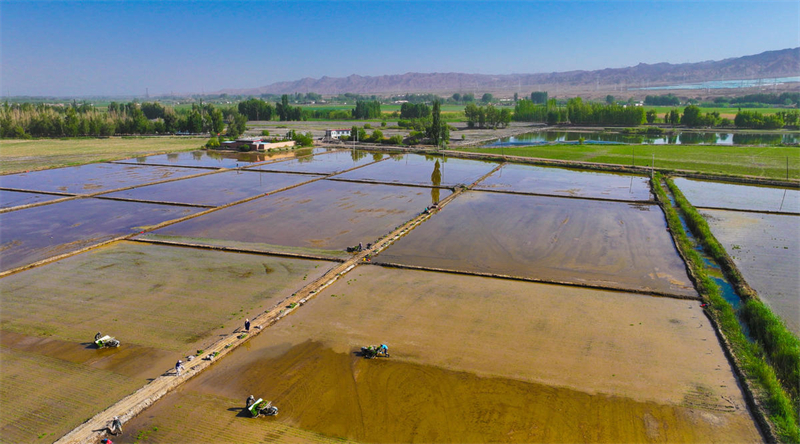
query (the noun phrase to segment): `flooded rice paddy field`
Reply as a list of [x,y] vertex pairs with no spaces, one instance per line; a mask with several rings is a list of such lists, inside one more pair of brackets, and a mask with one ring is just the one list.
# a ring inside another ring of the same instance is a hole
[[649,178],[641,176],[596,172],[590,171],[516,164],[505,164],[505,165],[477,185],[475,189],[480,189],[566,196],[609,199],[632,201],[645,201],[652,200],[649,184]]
[[2,190],[0,190],[0,208],[5,209],[25,205],[35,204],[52,200],[63,198],[64,196],[48,194],[25,192]]
[[693,206],[700,207],[708,207],[738,210],[746,210],[793,213],[800,213],[800,190],[794,189],[706,181],[681,178],[675,178],[674,182]]
[[796,334],[800,335],[800,271],[800,216],[791,215],[759,214],[720,210],[699,210],[710,226],[712,232],[729,254],[747,282],[784,322],[789,329]]
[[375,259],[380,262],[471,272],[479,272],[589,285],[690,296],[697,295],[668,232],[663,212],[656,205],[580,200],[551,197],[502,194],[473,191],[461,195],[429,220],[396,242]]
[[[363,264],[315,297],[301,309],[270,328],[127,424],[121,442],[253,442],[316,441],[318,436],[366,442],[754,442],[760,440],[728,362],[698,302],[605,291],[442,273],[392,269]],[[250,418],[241,411],[249,394],[275,401],[281,413],[275,418]],[[366,360],[356,354],[361,345],[386,342],[392,357]],[[301,429],[310,434],[299,438]]]
[[[717,339],[697,301],[647,296],[641,292],[696,297],[659,207],[639,202],[651,198],[644,178],[508,164],[481,184],[489,189],[580,197],[587,199],[467,191],[373,259],[379,261],[457,271],[487,273],[625,290],[621,292],[361,264],[298,309],[127,423],[121,442],[323,442],[347,440],[366,442],[578,442],[749,442],[761,440]],[[474,182],[497,166],[493,163],[355,151],[313,151],[318,154],[272,163],[263,155],[181,153],[103,164],[1,177],[1,186],[76,193],[140,186],[108,197],[216,206],[263,194],[271,194],[141,235],[143,242],[119,242],[1,278],[0,345],[2,400],[25,398],[0,414],[0,433],[18,443],[55,439],[171,367],[177,358],[205,347],[330,270],[332,262],[161,245],[145,242],[149,239],[347,259],[346,247],[374,242],[453,192],[442,187]],[[0,214],[2,236],[0,272],[196,213],[202,209],[150,203],[83,198]],[[279,417],[251,419],[241,411],[248,394],[277,401]],[[361,345],[387,342],[391,359],[365,360],[354,353]],[[123,340],[119,349],[97,350],[90,343],[97,329]],[[320,180],[320,176],[358,168],[333,178],[387,182],[397,185]],[[185,167],[237,168],[249,165],[248,169],[186,177],[211,171]],[[167,184],[145,184],[170,178],[184,178]],[[7,185],[8,178],[26,186]]]
[[431,204],[434,197],[443,199],[450,194],[450,190],[433,190],[424,188],[342,182],[322,180],[223,209],[151,232],[141,237],[148,239],[179,240],[197,244],[231,246],[267,251],[293,251],[327,255],[343,255],[347,247],[374,242],[398,226],[414,217]]
[[[99,411],[161,374],[180,358],[204,348],[221,334],[229,333],[242,325],[246,317],[252,318],[320,276],[331,267],[329,262],[223,252],[130,242],[121,242],[0,279],[0,292],[3,296],[3,309],[0,313],[0,354],[3,364],[0,382],[4,407],[0,416],[1,435],[12,442],[35,442],[41,433],[57,433],[47,438],[50,443]],[[98,330],[122,341],[120,348],[97,350],[91,341]]]
[[147,201],[168,202],[218,206],[227,204],[312,180],[317,176],[262,172],[258,171],[237,170],[223,172],[177,181],[134,188],[122,191],[106,194],[102,196]]
[[340,172],[381,160],[387,156],[383,154],[357,150],[345,150],[316,154],[282,162],[273,163],[252,167],[251,169],[267,171],[286,172],[315,173],[318,174],[331,174]]
[[35,191],[68,193],[77,194],[89,194],[159,181],[184,177],[204,173],[196,169],[155,166],[143,166],[108,163],[99,163],[72,167],[60,168],[0,176],[0,187],[11,188]]
[[335,176],[338,179],[342,179],[418,185],[452,187],[460,184],[469,185],[490,172],[499,164],[495,163],[471,160],[414,154],[390,155],[387,160]]
[[177,219],[196,213],[202,209],[134,202],[127,202],[90,198],[80,198],[62,202],[8,212],[0,214],[0,225],[2,232],[0,239],[0,272],[31,264],[55,256],[76,251],[120,236],[129,235],[166,221]]
[[326,152],[327,149],[309,149],[285,151],[263,152],[244,152],[201,150],[186,152],[181,152],[139,157],[119,161],[115,163],[129,163],[191,167],[226,168],[233,168],[244,167],[250,164],[293,158],[308,155],[319,152]]

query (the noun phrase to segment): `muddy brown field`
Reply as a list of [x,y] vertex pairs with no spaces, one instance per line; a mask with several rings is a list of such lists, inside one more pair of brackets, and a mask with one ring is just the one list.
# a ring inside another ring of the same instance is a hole
[[[163,442],[209,440],[214,442],[285,441],[284,432],[297,428],[333,438],[371,442],[756,442],[760,440],[733,374],[716,339],[697,302],[450,274],[391,269],[364,264],[317,296],[301,310],[253,338],[249,347],[240,349],[130,423],[122,442]],[[281,408],[278,417],[251,419],[242,413],[244,399],[250,394],[272,400]],[[392,357],[365,360],[356,353],[362,344],[386,342]]]
[[[15,442],[36,442],[40,433],[54,433],[47,442],[53,441],[99,411],[161,374],[179,359],[204,348],[219,335],[242,327],[244,319],[262,312],[326,271],[331,265],[325,262],[231,253],[123,242],[0,279],[0,292],[3,296],[3,309],[0,313],[0,346],[2,353],[2,397],[4,409],[0,409],[0,428],[3,438]],[[97,350],[92,341],[97,331],[114,336],[123,343],[120,348]]]

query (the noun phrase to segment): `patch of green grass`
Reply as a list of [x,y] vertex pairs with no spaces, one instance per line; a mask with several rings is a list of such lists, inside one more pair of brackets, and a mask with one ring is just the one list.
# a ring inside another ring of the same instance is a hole
[[[736,357],[745,376],[756,388],[755,394],[763,404],[769,419],[774,425],[782,442],[800,442],[800,427],[796,402],[784,388],[775,369],[769,362],[761,341],[751,342],[745,335],[736,313],[731,305],[724,299],[720,288],[708,274],[701,256],[695,249],[683,228],[677,211],[672,205],[665,191],[661,185],[662,175],[656,172],[652,182],[654,190],[664,210],[668,224],[679,248],[686,258],[689,266],[697,279],[698,291],[708,303],[709,313],[716,321],[721,331],[731,345],[732,352]],[[685,215],[690,230],[693,224],[700,225],[697,221],[691,223]],[[683,196],[675,196],[676,205]],[[667,181],[668,186],[674,186],[671,181]],[[708,240],[699,239],[704,245]],[[769,320],[764,322],[774,326]]]
[[3,147],[0,151],[0,174],[10,173],[116,160],[148,155],[198,149],[208,139],[195,137],[112,137],[108,138],[46,139],[32,139],[28,140],[6,139],[2,141]]
[[649,167],[653,165],[660,170],[684,170],[710,174],[718,174],[761,177],[776,179],[786,179],[788,162],[789,179],[800,179],[800,158],[796,147],[769,147],[682,145],[591,145],[550,145],[523,147],[487,148],[461,148],[460,151],[506,155],[537,158],[640,166]]

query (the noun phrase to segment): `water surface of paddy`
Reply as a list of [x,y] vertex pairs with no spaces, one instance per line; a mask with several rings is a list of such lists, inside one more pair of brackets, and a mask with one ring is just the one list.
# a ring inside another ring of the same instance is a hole
[[389,247],[377,257],[376,261],[444,269],[499,274],[540,279],[552,282],[566,282],[690,296],[697,295],[667,230],[664,216],[660,208],[654,205],[567,199],[555,197],[514,195],[473,191],[460,195],[440,212]]
[[[727,361],[697,302],[486,278],[392,269],[366,265],[357,268],[291,315],[260,334],[217,365],[168,396],[130,423],[124,443],[146,431],[154,442],[210,439],[217,442],[283,441],[287,425],[331,437],[366,442],[661,442],[756,441],[760,440]],[[248,394],[274,401],[281,408],[278,418],[258,418],[260,429],[240,411]],[[386,342],[393,357],[366,360],[354,353],[363,344]]]
[[516,164],[506,164],[497,171],[477,185],[475,189],[483,189],[554,195],[640,201],[652,200],[648,177],[629,175],[573,170],[558,168]]
[[497,166],[497,163],[471,160],[414,154],[406,154],[404,155],[391,155],[387,160],[336,176],[336,178],[355,180],[372,181],[403,184],[414,184],[430,186],[441,186],[450,187],[460,184],[468,185],[474,182]]
[[195,169],[166,167],[162,166],[142,166],[111,163],[99,163],[79,166],[44,170],[0,176],[0,186],[4,187],[37,191],[44,191],[81,194],[87,194],[170,179],[178,178],[203,173]]
[[675,183],[692,205],[699,207],[707,207],[731,209],[781,212],[800,213],[800,190],[794,189],[770,187],[706,181],[682,178],[674,178]]
[[331,174],[343,171],[383,159],[386,155],[379,153],[370,153],[365,151],[352,150],[348,151],[338,151],[327,153],[323,153],[287,161],[251,167],[255,169],[266,171],[289,172],[318,173],[316,174]]
[[245,152],[202,150],[139,157],[118,161],[122,163],[132,163],[160,165],[187,166],[227,168],[233,168],[242,167],[250,164],[297,157],[319,152],[324,152],[328,150],[320,148],[314,149],[308,148],[289,151],[259,152]]
[[37,193],[21,192],[16,191],[0,190],[0,208],[9,208],[18,206],[27,205],[63,198],[64,196]]
[[163,222],[187,216],[199,211],[201,209],[134,202],[125,202],[88,198],[82,198],[0,214],[0,225],[2,229],[2,239],[0,239],[0,271],[5,271],[106,241],[119,236],[130,234]]
[[316,176],[261,172],[259,171],[236,170],[217,173],[194,178],[160,184],[145,186],[103,195],[103,196],[124,198],[138,200],[212,205],[217,206],[230,203],[308,181],[313,180]]
[[800,216],[768,214],[759,214],[720,210],[699,210],[707,221],[713,233],[731,257],[747,282],[784,322],[791,331],[800,336],[800,246]]
[[[361,242],[365,245],[373,242],[424,210],[432,201],[432,190],[424,188],[328,181],[318,181],[230,207],[149,233],[146,238],[181,240],[199,244],[237,246],[265,251],[286,250],[319,254],[345,254],[344,250]],[[434,190],[443,198],[450,194],[450,190]]]

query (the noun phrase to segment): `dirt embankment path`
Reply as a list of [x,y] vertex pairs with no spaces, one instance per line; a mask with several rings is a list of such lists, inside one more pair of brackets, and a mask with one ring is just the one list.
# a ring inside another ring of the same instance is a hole
[[[96,415],[58,440],[56,444],[95,443],[105,436],[112,417],[117,416],[125,423],[171,391],[209,367],[213,361],[197,359],[186,363],[184,372],[177,376],[174,371],[167,370],[164,374],[112,406]],[[370,257],[388,247],[391,243],[429,218],[433,213],[426,212],[418,215],[399,227],[377,242],[370,248],[358,253],[348,260],[334,267],[321,277],[256,317],[252,321],[253,332],[251,336],[258,334],[262,329],[271,325],[304,304],[309,299],[354,268],[359,262],[368,261]],[[248,336],[235,332],[220,339],[205,350],[208,354],[218,353],[216,359],[224,357],[238,346],[248,340]],[[460,188],[439,203],[439,208],[445,207],[466,188]],[[496,168],[474,182],[470,188],[496,170]]]

